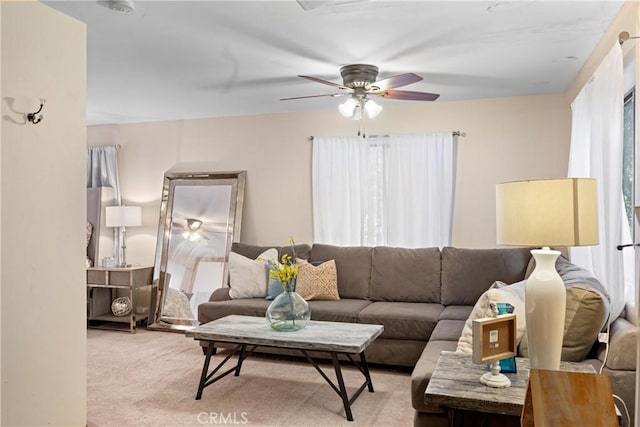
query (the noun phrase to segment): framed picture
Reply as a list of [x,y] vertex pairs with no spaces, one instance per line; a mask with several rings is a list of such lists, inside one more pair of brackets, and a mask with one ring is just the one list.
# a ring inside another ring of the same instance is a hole
[[473,338],[473,352],[472,354],[473,362],[478,364],[496,361],[515,356],[517,351],[516,346],[516,314],[505,314],[492,318],[485,318],[473,320],[472,328]]

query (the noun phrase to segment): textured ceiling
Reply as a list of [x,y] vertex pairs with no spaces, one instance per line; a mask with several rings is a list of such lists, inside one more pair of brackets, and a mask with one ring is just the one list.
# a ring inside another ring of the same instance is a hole
[[[279,102],[279,98],[334,93],[332,88],[296,77],[300,73],[341,83],[339,67],[354,63],[370,63],[380,67],[380,78],[407,72],[419,74],[425,80],[399,89],[440,93],[439,103],[456,100],[565,92],[623,4],[617,1],[517,1],[513,2],[407,1],[302,2],[284,1],[136,1],[136,11],[127,15],[118,15],[92,1],[45,1],[49,5],[88,24],[88,82],[87,119],[89,124],[120,123],[335,108],[340,101],[332,97]],[[384,99],[379,102],[386,105],[411,102]]]

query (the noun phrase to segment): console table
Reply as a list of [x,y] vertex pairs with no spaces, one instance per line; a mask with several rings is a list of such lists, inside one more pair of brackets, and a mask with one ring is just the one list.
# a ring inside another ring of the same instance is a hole
[[[136,318],[136,308],[135,293],[136,289],[152,284],[153,266],[133,266],[120,268],[93,267],[87,268],[88,312],[88,326],[92,328],[126,330],[135,334],[137,321],[142,320]],[[118,290],[124,290],[132,303],[132,311],[126,316],[114,316],[111,311],[111,304],[118,296]]]

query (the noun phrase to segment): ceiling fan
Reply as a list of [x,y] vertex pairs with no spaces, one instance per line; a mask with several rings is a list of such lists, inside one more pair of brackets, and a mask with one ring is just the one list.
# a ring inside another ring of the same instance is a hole
[[349,99],[338,107],[343,116],[360,120],[363,109],[371,119],[381,112],[383,108],[367,97],[371,95],[392,99],[422,101],[434,101],[441,95],[432,93],[400,90],[392,90],[395,88],[408,85],[423,80],[420,76],[413,73],[400,74],[376,81],[379,70],[377,66],[366,64],[354,64],[341,67],[340,71],[343,81],[342,85],[337,83],[310,76],[299,75],[299,77],[339,89],[341,92],[329,94],[284,98],[280,100],[304,99],[329,96],[337,97],[351,94]]
[[[195,218],[186,218],[183,220],[174,220],[172,223],[172,229],[180,233],[181,231],[183,239],[194,242],[201,239],[210,240],[210,237],[224,237],[228,232],[228,227],[226,224],[218,223],[209,223],[205,225],[202,220]],[[209,234],[209,238],[206,234]]]

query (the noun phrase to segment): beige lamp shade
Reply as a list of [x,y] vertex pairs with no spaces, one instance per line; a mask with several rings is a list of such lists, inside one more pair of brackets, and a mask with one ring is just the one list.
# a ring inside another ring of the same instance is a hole
[[580,178],[554,179],[517,181],[498,184],[496,190],[497,244],[527,246],[571,246],[598,245],[597,187],[595,179]]
[[137,206],[110,206],[106,208],[106,214],[105,223],[107,227],[120,227],[141,226],[141,207]]

